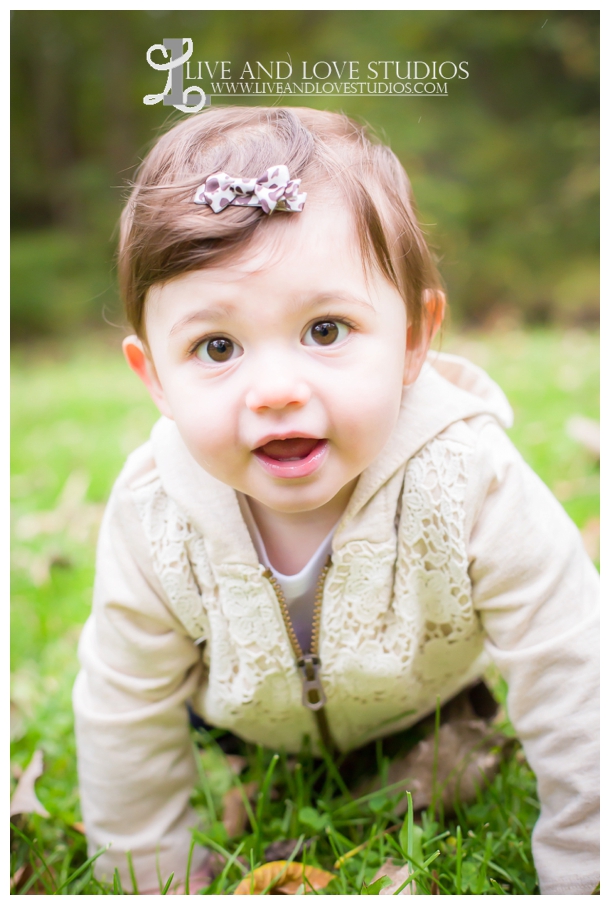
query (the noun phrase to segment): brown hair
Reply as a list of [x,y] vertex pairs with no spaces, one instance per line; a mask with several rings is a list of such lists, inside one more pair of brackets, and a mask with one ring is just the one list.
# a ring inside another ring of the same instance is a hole
[[144,338],[144,305],[148,288],[184,273],[214,265],[237,254],[273,218],[299,216],[288,212],[264,213],[260,208],[230,206],[217,215],[208,206],[193,204],[194,190],[217,170],[250,178],[279,163],[286,165],[292,177],[302,179],[301,190],[307,192],[332,183],[333,192],[339,191],[353,210],[363,258],[367,266],[376,264],[384,276],[397,288],[407,306],[414,342],[421,338],[424,325],[444,301],[437,272],[416,217],[409,180],[398,159],[388,147],[372,140],[365,129],[344,115],[305,108],[216,107],[184,119],[156,142],[140,167],[121,219],[119,255],[119,283],[128,318],[136,333]]

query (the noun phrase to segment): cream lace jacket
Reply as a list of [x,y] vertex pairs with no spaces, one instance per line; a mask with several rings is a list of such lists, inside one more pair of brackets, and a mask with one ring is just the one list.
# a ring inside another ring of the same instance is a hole
[[[597,574],[584,551],[577,530],[547,489],[522,460],[502,430],[513,417],[504,395],[485,373],[462,359],[436,353],[405,395],[397,428],[380,457],[363,473],[333,538],[332,564],[324,585],[320,639],[321,677],[328,701],[326,709],[333,737],[344,751],[413,723],[478,677],[490,655],[509,683],[509,712],[538,780],[542,812],[534,833],[534,854],[543,893],[588,894],[599,880],[598,844]],[[186,450],[172,421],[160,419],[149,442],[131,455],[113,490],[100,535],[93,612],[84,629],[80,645],[81,669],[74,692],[82,808],[91,851],[112,841],[112,847],[98,861],[98,875],[127,874],[125,852],[131,850],[141,888],[156,886],[157,858],[163,875],[183,873],[195,818],[188,801],[196,776],[185,705],[188,699],[207,721],[263,745],[298,752],[304,734],[318,737],[312,713],[302,706],[300,680],[275,593],[260,565],[233,490],[205,473]]]

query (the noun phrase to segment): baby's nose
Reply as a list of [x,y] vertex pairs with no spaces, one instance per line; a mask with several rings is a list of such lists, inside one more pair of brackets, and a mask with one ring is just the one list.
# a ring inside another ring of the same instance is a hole
[[311,397],[311,392],[307,383],[293,374],[286,370],[275,371],[271,373],[267,372],[256,376],[245,398],[246,405],[252,412],[259,412],[267,409],[278,410],[290,407],[303,407]]

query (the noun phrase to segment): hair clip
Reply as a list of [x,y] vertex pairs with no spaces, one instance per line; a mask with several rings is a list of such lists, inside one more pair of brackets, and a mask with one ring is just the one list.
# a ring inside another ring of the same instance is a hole
[[288,169],[284,164],[271,167],[258,177],[249,179],[238,177],[232,177],[222,171],[210,175],[203,184],[198,187],[193,200],[197,204],[209,205],[216,214],[230,205],[260,207],[265,213],[270,214],[275,210],[301,212],[308,193],[298,193],[301,179],[291,179]]

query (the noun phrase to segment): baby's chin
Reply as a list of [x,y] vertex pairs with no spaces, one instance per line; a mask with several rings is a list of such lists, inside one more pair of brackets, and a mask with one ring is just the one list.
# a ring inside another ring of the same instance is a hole
[[288,515],[294,515],[314,512],[321,509],[338,505],[343,510],[347,504],[357,482],[357,477],[342,484],[327,487],[315,486],[315,482],[308,485],[305,480],[300,483],[295,482],[292,486],[269,488],[252,487],[246,488],[239,487],[235,489],[254,499],[272,511]]

